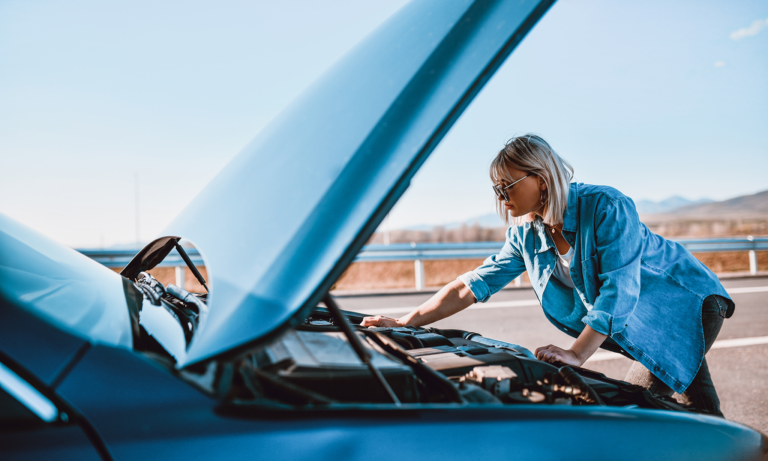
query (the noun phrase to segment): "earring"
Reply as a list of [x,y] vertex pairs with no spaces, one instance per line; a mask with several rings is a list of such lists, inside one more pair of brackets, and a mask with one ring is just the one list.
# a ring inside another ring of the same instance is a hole
[[540,196],[540,204],[544,205],[545,199],[544,191],[541,191]]

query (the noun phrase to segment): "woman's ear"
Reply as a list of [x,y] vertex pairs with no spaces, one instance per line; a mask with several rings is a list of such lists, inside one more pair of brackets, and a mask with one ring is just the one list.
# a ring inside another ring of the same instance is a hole
[[536,177],[538,182],[538,186],[541,191],[543,191],[547,190],[547,185],[543,178],[542,177],[537,175]]

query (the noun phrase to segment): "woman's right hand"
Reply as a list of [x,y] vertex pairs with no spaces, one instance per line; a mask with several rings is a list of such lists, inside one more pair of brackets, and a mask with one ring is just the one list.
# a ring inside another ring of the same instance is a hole
[[365,317],[360,325],[366,327],[386,327],[390,328],[399,327],[405,325],[400,323],[399,319],[390,318],[385,316],[378,315],[371,317]]
[[439,291],[427,301],[409,313],[397,319],[379,315],[364,318],[360,325],[366,327],[381,327],[392,328],[410,326],[418,327],[432,323],[457,313],[476,302],[475,296],[469,288],[460,280],[454,280]]

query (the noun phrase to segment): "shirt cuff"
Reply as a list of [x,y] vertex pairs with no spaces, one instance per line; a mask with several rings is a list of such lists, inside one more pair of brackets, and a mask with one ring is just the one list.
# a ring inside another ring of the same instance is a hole
[[598,311],[593,309],[588,312],[587,315],[582,318],[582,322],[589,326],[594,330],[599,333],[607,336],[611,336],[611,326],[613,317],[609,314],[603,311]]
[[488,286],[473,270],[457,277],[457,279],[463,282],[468,287],[475,297],[477,302],[485,302],[489,299],[491,294]]

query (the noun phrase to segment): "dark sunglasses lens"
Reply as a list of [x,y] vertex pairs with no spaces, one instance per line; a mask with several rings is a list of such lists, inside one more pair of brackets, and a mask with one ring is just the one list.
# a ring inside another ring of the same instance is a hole
[[496,185],[492,186],[495,193],[497,197],[506,201],[508,201],[508,197],[506,191],[502,188]]

